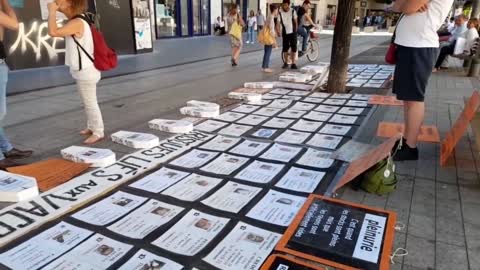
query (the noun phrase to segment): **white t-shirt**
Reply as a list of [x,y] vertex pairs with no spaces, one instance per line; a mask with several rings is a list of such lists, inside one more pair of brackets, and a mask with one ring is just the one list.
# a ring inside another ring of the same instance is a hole
[[[291,8],[286,12],[281,8],[280,9],[280,13],[281,21],[283,22],[283,26],[285,30],[286,34],[292,34],[293,32],[293,24],[292,19],[296,21],[297,19],[297,15],[295,11]],[[293,15],[293,19],[292,17]]]
[[402,46],[420,48],[439,48],[439,39],[437,31],[441,26],[444,20],[447,16],[452,6],[454,0],[430,0],[429,2],[427,11],[404,16],[400,21],[397,27],[395,43]]
[[248,27],[254,27],[252,26],[256,25],[257,20],[255,16],[251,17],[248,17]]
[[479,34],[476,28],[470,28],[470,29],[463,33],[462,36],[462,37],[466,39],[466,43],[465,48],[464,50],[470,52],[477,38],[479,38]]

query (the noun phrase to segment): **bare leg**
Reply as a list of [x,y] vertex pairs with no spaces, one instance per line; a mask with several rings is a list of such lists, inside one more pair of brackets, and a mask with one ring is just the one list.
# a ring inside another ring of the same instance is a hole
[[237,47],[235,48],[234,59],[237,64],[238,62],[238,60],[240,56],[241,51],[241,47]]
[[292,61],[293,66],[295,63],[296,65],[296,59],[295,61],[296,56],[296,52],[291,51],[290,53]]
[[425,106],[424,102],[408,101],[405,104],[405,117],[406,115],[405,124],[405,136],[408,146],[415,148],[417,145],[417,139],[420,132],[420,129],[422,125],[424,120],[425,110]]

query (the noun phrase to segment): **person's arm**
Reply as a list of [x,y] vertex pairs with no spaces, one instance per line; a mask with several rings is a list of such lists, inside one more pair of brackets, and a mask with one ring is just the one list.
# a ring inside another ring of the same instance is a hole
[[18,20],[14,10],[13,9],[9,3],[8,0],[1,0],[0,3],[2,8],[0,11],[0,26],[13,30],[18,30],[19,26]]
[[311,18],[310,15],[306,14],[304,15],[309,23],[313,26],[315,26],[315,24]]
[[394,5],[393,7],[393,11],[403,13],[407,15],[411,15],[418,12],[425,12],[428,7],[429,0],[396,0]]
[[83,35],[83,23],[80,18],[74,19],[69,21],[63,27],[58,27],[57,23],[56,14],[58,7],[55,2],[53,2],[48,4],[49,15],[48,18],[48,34],[52,37],[65,37],[75,35]]

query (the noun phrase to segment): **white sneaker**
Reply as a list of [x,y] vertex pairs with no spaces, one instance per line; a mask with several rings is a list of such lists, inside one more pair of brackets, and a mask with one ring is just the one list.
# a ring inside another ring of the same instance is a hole
[[251,41],[246,41],[246,44],[249,44],[250,42]]

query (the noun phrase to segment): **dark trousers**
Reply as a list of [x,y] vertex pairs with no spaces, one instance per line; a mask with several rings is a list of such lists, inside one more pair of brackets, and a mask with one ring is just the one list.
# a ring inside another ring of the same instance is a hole
[[264,54],[262,68],[264,69],[269,68],[270,63],[270,59],[273,47],[272,45],[265,45],[264,48]]
[[440,51],[440,53],[437,59],[437,61],[435,65],[435,68],[440,68],[442,64],[448,55],[453,55],[455,47],[456,42],[452,42],[450,45],[442,47]]

